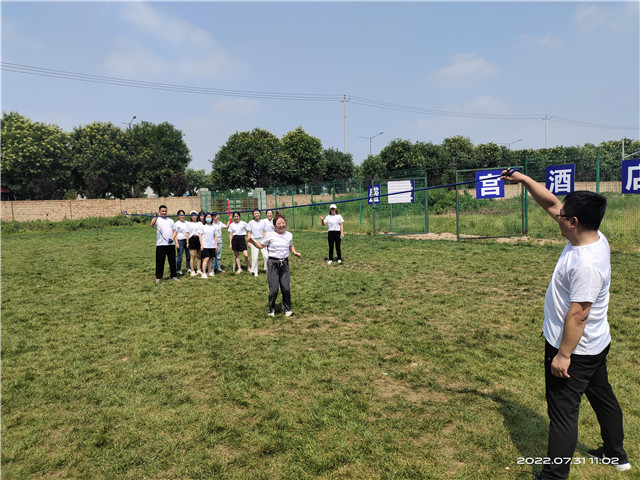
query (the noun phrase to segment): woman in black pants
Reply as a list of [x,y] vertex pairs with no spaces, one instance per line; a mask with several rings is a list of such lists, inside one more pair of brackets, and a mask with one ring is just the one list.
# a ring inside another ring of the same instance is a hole
[[328,230],[329,258],[327,264],[331,264],[333,261],[333,256],[334,244],[336,250],[338,263],[342,263],[341,250],[341,241],[344,237],[344,230],[343,226],[344,220],[342,216],[338,213],[336,204],[332,204],[330,207],[330,214],[326,217],[320,215],[320,218],[323,225],[328,224]]

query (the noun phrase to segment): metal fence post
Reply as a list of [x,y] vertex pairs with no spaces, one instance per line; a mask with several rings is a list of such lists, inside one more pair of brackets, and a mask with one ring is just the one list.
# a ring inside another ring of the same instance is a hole
[[596,193],[600,194],[600,156],[599,151],[596,155]]

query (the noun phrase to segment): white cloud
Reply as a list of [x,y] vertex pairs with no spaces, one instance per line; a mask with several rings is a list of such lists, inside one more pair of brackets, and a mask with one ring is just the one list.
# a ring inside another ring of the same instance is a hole
[[611,5],[593,4],[579,5],[574,15],[574,21],[578,28],[589,31],[598,30],[629,31],[638,29],[638,15],[639,11],[637,2],[630,2]]
[[148,78],[152,75],[166,75],[171,74],[172,78],[183,77],[189,80],[220,78],[233,79],[246,74],[250,69],[244,61],[235,58],[205,30],[182,19],[170,16],[148,4],[131,2],[126,4],[119,10],[121,18],[134,29],[128,34],[133,37],[124,42],[120,39],[117,43],[117,51],[108,56],[106,64],[111,73],[132,78]]
[[496,69],[492,64],[481,58],[479,58],[477,53],[465,53],[452,56],[449,60],[449,66],[441,69],[432,75],[433,78],[444,81],[453,81],[462,80],[473,77],[488,77],[492,76],[496,73]]
[[564,42],[554,34],[550,33],[543,37],[536,37],[524,34],[521,37],[522,41],[527,45],[530,45],[545,48],[554,49],[564,47]]
[[237,115],[245,115],[253,113],[261,106],[261,102],[254,100],[241,98],[237,99],[225,98],[221,98],[215,102],[214,109],[216,112],[221,113]]

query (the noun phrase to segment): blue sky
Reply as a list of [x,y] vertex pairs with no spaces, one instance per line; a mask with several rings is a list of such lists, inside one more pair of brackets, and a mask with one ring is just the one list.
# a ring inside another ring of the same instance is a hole
[[[639,2],[188,2],[2,2],[2,110],[17,111],[35,121],[57,124],[66,130],[95,121],[109,121],[125,127],[132,117],[157,123],[168,121],[183,131],[193,157],[191,168],[211,170],[210,161],[232,133],[262,127],[280,137],[299,126],[320,139],[324,148],[344,149],[343,94],[352,99],[346,103],[346,147],[358,164],[369,154],[369,137],[385,132],[370,142],[374,154],[395,138],[438,143],[452,135],[465,135],[475,143],[513,143],[512,148],[543,148],[545,144],[545,115],[549,115],[546,145],[578,145],[640,136]],[[252,95],[211,95],[110,85],[18,73],[5,68],[7,63],[107,77],[212,89],[306,95],[316,101],[256,98]],[[357,97],[417,109],[372,107],[356,101]],[[319,94],[328,94],[328,101],[318,101]],[[461,112],[457,117],[441,112]]]

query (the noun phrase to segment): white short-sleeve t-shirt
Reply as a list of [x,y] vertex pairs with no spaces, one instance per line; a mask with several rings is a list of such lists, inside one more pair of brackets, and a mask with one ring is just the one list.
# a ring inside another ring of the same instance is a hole
[[203,225],[200,221],[194,222],[189,222],[191,221],[187,222],[187,230],[186,230],[190,238],[195,236],[197,237],[201,232]]
[[557,349],[561,345],[565,318],[572,302],[591,302],[591,307],[583,334],[573,353],[580,355],[596,355],[603,351],[611,341],[607,314],[609,298],[609,288],[611,280],[610,253],[608,241],[602,233],[598,232],[599,240],[591,244],[580,246],[573,246],[569,241],[558,260],[545,296],[543,333],[548,342]]
[[215,237],[216,233],[216,227],[212,224],[202,225],[202,248],[217,248],[217,242]]
[[179,221],[175,222],[175,229],[178,233],[176,239],[179,240],[185,240],[186,238],[186,234],[187,230],[188,222],[184,221]]
[[252,238],[261,238],[265,235],[266,225],[267,219],[262,219],[258,221],[252,220],[248,223],[248,230],[251,232]]
[[229,228],[229,232],[233,234],[234,235],[244,235],[247,233],[247,229],[248,225],[246,222],[241,220],[237,223],[234,222],[230,224]]
[[270,258],[276,258],[281,259],[288,258],[289,254],[289,249],[292,244],[292,233],[286,230],[282,235],[276,232],[269,233],[260,243],[268,248],[268,254]]
[[335,214],[337,215],[329,215],[324,218],[324,222],[328,225],[328,231],[340,231],[340,224],[344,222],[343,217],[339,214]]
[[175,229],[175,222],[170,218],[166,218],[158,217],[154,226],[157,232],[156,237],[156,246],[164,246],[173,245],[170,241],[173,236],[173,232]]
[[226,228],[228,226],[219,220],[218,222],[212,224],[216,229],[217,240],[218,244],[222,242],[222,228]]

